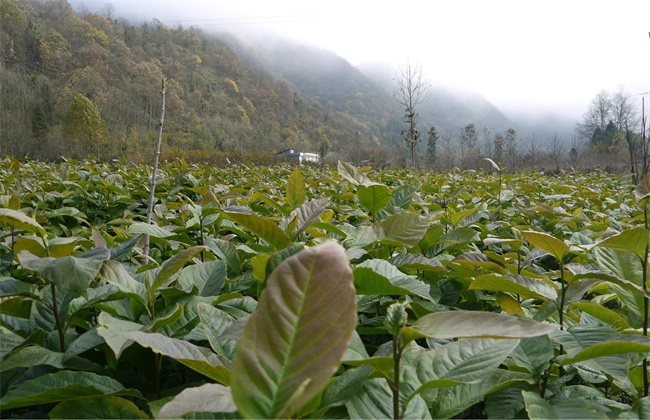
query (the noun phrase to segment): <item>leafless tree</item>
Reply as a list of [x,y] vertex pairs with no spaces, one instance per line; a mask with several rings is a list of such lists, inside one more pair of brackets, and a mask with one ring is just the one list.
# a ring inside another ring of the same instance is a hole
[[424,76],[420,65],[413,66],[409,63],[404,67],[399,66],[399,72],[395,78],[397,85],[393,92],[393,96],[398,103],[404,107],[404,120],[409,127],[403,131],[404,139],[410,152],[412,165],[415,169],[416,164],[415,149],[417,144],[420,139],[420,133],[417,129],[417,116],[416,107],[427,100],[430,94],[430,81]]
[[582,122],[578,124],[577,131],[584,139],[591,139],[596,127],[605,132],[607,125],[612,118],[612,101],[608,92],[603,90],[601,91],[593,98],[588,110],[585,114]]
[[630,129],[634,129],[638,118],[637,109],[633,104],[631,94],[626,91],[622,85],[621,85],[615,93],[611,97],[611,109],[612,119],[619,131],[624,131],[626,128],[626,123]]
[[530,162],[531,167],[530,168],[531,170],[535,170],[536,162],[537,162],[542,150],[540,139],[534,134],[533,134],[529,140],[527,144],[527,150]]
[[551,162],[555,165],[555,169],[559,170],[562,164],[562,160],[564,156],[565,146],[563,141],[556,132],[549,140],[548,156]]

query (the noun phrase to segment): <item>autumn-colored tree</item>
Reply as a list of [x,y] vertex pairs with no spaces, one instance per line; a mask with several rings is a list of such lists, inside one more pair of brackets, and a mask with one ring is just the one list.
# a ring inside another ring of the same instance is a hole
[[85,149],[85,152],[99,158],[102,146],[105,146],[108,140],[108,132],[106,124],[102,118],[99,110],[93,102],[82,94],[76,94],[69,107],[64,120],[63,131],[63,135],[67,138],[73,141],[75,146],[79,146]]

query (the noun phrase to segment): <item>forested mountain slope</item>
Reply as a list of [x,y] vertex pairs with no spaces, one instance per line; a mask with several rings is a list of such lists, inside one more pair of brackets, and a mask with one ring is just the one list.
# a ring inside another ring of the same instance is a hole
[[[192,150],[239,150],[240,139],[245,151],[263,151],[271,154],[289,147],[326,153],[333,149],[342,154],[356,153],[369,147],[377,140],[367,125],[324,108],[318,101],[302,97],[288,83],[244,62],[223,42],[207,38],[197,30],[180,28],[171,29],[156,21],[135,26],[123,20],[108,20],[96,14],[76,15],[66,1],[35,2],[0,0],[0,13],[3,19],[0,36],[1,67],[0,72],[0,153],[45,158],[95,155],[101,158],[142,155],[151,152],[156,137],[161,105],[161,79],[166,78],[167,104],[164,135],[166,149],[182,152]],[[81,123],[79,114],[94,116]]]

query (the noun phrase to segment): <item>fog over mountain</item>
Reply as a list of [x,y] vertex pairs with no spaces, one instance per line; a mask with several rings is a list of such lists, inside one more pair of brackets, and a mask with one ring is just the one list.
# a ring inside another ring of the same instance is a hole
[[[421,113],[424,124],[444,107],[459,110],[467,106],[480,118],[491,118],[490,122],[470,121],[495,127],[512,126],[522,133],[544,137],[558,132],[563,137],[570,136],[576,123],[585,112],[591,99],[601,90],[613,90],[622,85],[634,94],[648,90],[648,75],[641,69],[650,67],[650,53],[636,53],[650,50],[645,17],[650,16],[650,2],[631,1],[613,5],[577,0],[569,3],[555,0],[522,2],[505,1],[413,2],[407,8],[394,1],[354,2],[331,1],[326,4],[294,1],[268,2],[243,0],[236,2],[116,1],[110,2],[72,1],[72,5],[95,11],[110,8],[114,16],[127,18],[139,22],[155,18],[170,26],[195,26],[209,32],[235,34],[240,42],[270,57],[267,61],[288,79],[300,77],[301,91],[309,96],[305,75],[273,61],[273,52],[286,56],[293,47],[296,56],[291,63],[314,59],[315,52],[285,45],[282,52],[268,41],[272,38],[290,40],[306,46],[318,46],[326,52],[340,57],[389,91],[398,66],[410,62],[420,64],[432,81],[435,94]],[[636,58],[634,64],[624,65],[633,54]],[[334,75],[337,69],[323,66]]]

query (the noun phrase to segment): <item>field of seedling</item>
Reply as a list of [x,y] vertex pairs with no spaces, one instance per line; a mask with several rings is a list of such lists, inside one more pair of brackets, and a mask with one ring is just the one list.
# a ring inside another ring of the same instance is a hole
[[456,418],[650,418],[648,374],[648,214],[649,177],[636,186],[629,178],[598,173],[546,176],[540,173],[506,174],[495,164],[484,171],[418,172],[407,169],[358,168],[340,161],[337,167],[295,166],[217,168],[174,161],[158,168],[152,222],[146,224],[151,167],[123,162],[104,163],[71,161],[49,164],[4,157],[0,162],[0,405],[2,418]]

